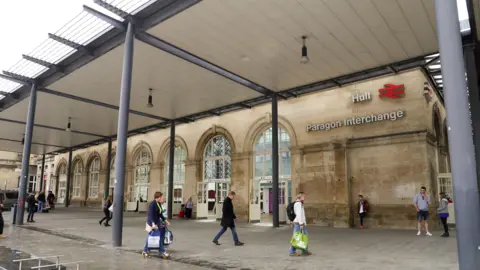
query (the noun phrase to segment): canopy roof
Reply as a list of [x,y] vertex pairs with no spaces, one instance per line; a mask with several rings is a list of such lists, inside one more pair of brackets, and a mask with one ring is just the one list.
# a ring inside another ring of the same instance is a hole
[[[433,65],[439,63],[433,0],[297,0],[246,0],[240,1],[200,0],[113,0],[105,1],[95,0],[95,3],[107,9],[108,15],[87,7],[74,19],[7,71],[0,78],[1,109],[0,149],[20,152],[22,148],[21,139],[24,133],[31,81],[39,86],[32,150],[33,154],[53,153],[105,142],[116,137],[125,26],[128,21],[135,23],[136,32],[129,128],[131,135],[169,126],[172,119],[179,123],[185,123],[239,109],[246,109],[269,101],[273,92],[285,99],[315,91],[337,87],[357,81],[419,67],[432,76],[432,84],[439,89],[443,86]],[[306,36],[309,64],[300,64],[302,36]],[[150,88],[152,90],[154,107],[146,107]],[[65,131],[70,117],[72,131]],[[461,26],[469,29],[468,23]]]

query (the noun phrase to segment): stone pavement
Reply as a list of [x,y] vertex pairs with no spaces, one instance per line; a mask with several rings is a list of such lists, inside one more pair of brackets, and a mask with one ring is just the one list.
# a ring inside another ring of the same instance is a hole
[[[416,236],[415,230],[362,230],[309,227],[310,239],[310,248],[314,255],[310,257],[288,257],[288,244],[292,231],[288,225],[276,229],[243,223],[237,224],[237,231],[241,240],[247,244],[242,247],[235,247],[229,231],[220,240],[222,246],[215,246],[210,242],[220,227],[217,222],[173,220],[170,229],[174,232],[175,242],[169,249],[173,260],[165,262],[155,258],[144,260],[139,255],[145,241],[145,215],[136,213],[124,213],[123,246],[120,250],[111,248],[111,228],[99,226],[98,221],[102,216],[102,212],[60,208],[51,213],[36,215],[36,223],[22,228],[8,229],[12,234],[7,240],[0,240],[0,245],[5,245],[38,255],[64,254],[68,255],[68,261],[79,260],[95,262],[87,269],[137,269],[154,265],[163,269],[277,269],[376,270],[454,269],[458,269],[456,247],[455,232],[449,239],[439,238],[440,232],[434,232],[434,237]],[[4,213],[6,221],[8,213]]]

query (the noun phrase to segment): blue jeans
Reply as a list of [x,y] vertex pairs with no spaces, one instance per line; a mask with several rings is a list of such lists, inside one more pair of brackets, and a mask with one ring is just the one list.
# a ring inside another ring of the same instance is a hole
[[[218,241],[221,236],[226,232],[227,228],[228,227],[222,227],[222,228],[216,236],[215,235],[214,241]],[[235,227],[230,227],[230,228],[232,232],[233,238],[235,243],[237,243],[239,242],[238,235],[237,235]]]
[[[157,229],[160,231],[160,235],[159,252],[162,254],[166,253],[166,250],[164,245],[165,231],[165,227],[164,227]],[[147,236],[146,242],[145,246],[143,250],[144,252],[148,253],[148,237],[150,236]]]
[[43,211],[44,203],[45,202],[38,201],[38,208],[37,212],[41,213]]
[[[301,231],[300,226],[299,224],[294,224],[293,234],[292,235],[296,233]],[[292,254],[296,253],[296,248],[295,248],[292,246],[290,246],[290,248],[289,253]],[[308,235],[308,232],[306,226],[304,226],[303,229],[303,233],[306,235]],[[308,252],[308,247],[302,252],[304,253]]]

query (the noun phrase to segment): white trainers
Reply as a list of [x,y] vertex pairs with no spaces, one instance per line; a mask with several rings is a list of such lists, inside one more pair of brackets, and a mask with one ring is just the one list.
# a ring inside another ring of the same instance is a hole
[[417,236],[420,236],[421,235],[421,231],[418,231]]
[[428,236],[432,236],[432,234],[428,232],[425,234]]

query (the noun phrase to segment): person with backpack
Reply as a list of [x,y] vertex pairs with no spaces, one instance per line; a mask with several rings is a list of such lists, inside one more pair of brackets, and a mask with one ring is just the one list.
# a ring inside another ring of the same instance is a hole
[[358,208],[358,210],[357,208],[360,218],[360,228],[363,229],[363,221],[365,216],[366,216],[369,206],[368,200],[364,199],[363,195],[359,195]]
[[447,221],[449,214],[448,208],[449,200],[444,192],[440,192],[439,194],[440,198],[440,202],[439,207],[437,210],[442,223],[444,228],[444,234],[440,236],[442,237],[449,237],[449,231]]
[[110,212],[110,208],[112,205],[112,201],[113,199],[111,195],[110,194],[107,198],[103,208],[104,216],[99,222],[100,225],[102,225],[103,221],[105,221],[104,226],[106,227],[110,227],[109,222],[112,218],[112,213]]
[[[305,213],[304,206],[305,194],[302,192],[298,193],[296,201],[289,204],[287,208],[287,214],[290,221],[293,222],[293,235],[298,232],[302,232],[303,234],[308,235]],[[294,257],[301,255],[296,252],[296,248],[290,245],[289,255]],[[307,256],[312,254],[308,249],[308,245],[302,254]]]

